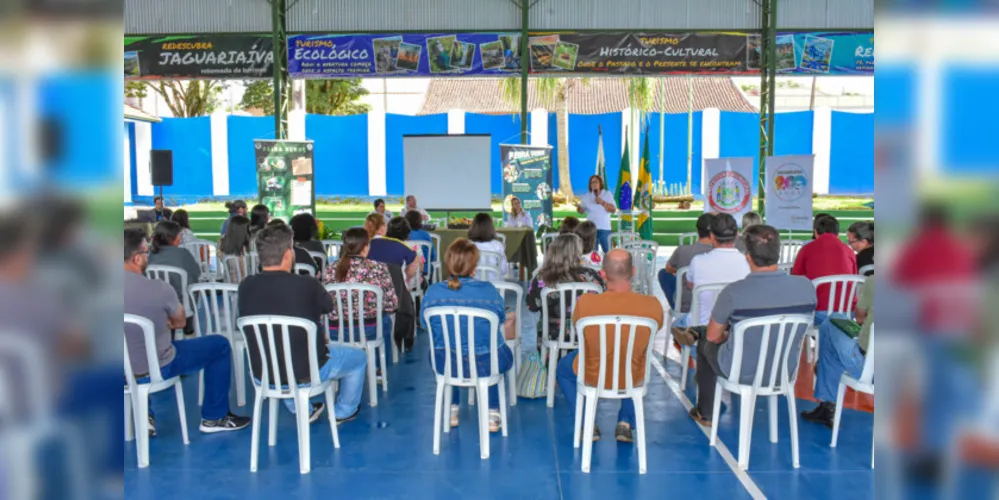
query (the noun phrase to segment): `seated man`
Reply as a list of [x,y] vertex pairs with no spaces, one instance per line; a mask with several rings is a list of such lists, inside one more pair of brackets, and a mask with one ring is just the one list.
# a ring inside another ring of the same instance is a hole
[[[579,298],[573,314],[573,323],[588,317],[607,315],[626,315],[652,319],[657,323],[657,331],[662,325],[664,313],[660,302],[653,297],[636,293],[631,290],[631,281],[635,273],[631,254],[621,249],[614,249],[606,254],[601,274],[607,285],[607,291],[601,295],[585,294]],[[557,369],[558,384],[567,400],[569,410],[574,413],[576,409],[577,388],[578,350],[560,359]],[[586,346],[585,383],[590,386],[596,386],[599,377],[600,359],[599,332],[596,327],[590,327],[581,334]],[[621,403],[615,435],[617,441],[633,442],[632,430],[636,425],[634,404],[631,399],[624,399]],[[634,345],[633,377],[636,384],[645,379],[645,352],[653,332],[640,329]],[[616,348],[626,349],[628,338],[622,334],[620,346],[607,345],[607,359],[614,359]],[[600,438],[599,428],[594,427],[594,442]],[[612,373],[607,373],[606,378],[608,386],[613,383]]]
[[155,219],[157,222],[165,220],[171,220],[173,212],[169,209],[164,207],[164,201],[161,195],[154,197],[154,209],[153,211]]
[[405,207],[400,215],[404,215],[408,212],[413,211],[419,213],[421,221],[430,221],[430,216],[427,211],[423,209],[418,206],[416,197],[413,195],[408,195],[406,198],[406,203]]
[[[810,280],[833,275],[858,275],[855,252],[839,239],[840,226],[838,220],[830,215],[820,216],[813,220],[814,234],[814,240],[801,248],[795,260],[791,273],[793,275],[806,277]],[[815,324],[820,325],[827,316],[827,308],[832,286],[826,285],[819,288],[817,295],[817,311],[815,317]]]
[[[674,303],[677,286],[676,277],[678,270],[684,267],[688,267],[695,256],[709,252],[714,248],[711,242],[711,222],[716,214],[710,213],[704,213],[697,218],[696,227],[699,239],[694,244],[679,246],[673,253],[667,263],[665,269],[659,271],[658,276],[660,285],[670,306],[678,313],[688,313],[691,305],[692,295],[685,287],[682,293],[680,306]],[[686,278],[682,286],[687,286]]]
[[867,277],[861,291],[855,313],[857,322],[863,326],[856,339],[849,335],[832,322],[830,318],[823,321],[819,326],[819,355],[814,396],[820,404],[812,411],[802,412],[802,418],[811,422],[823,424],[832,429],[835,410],[835,403],[841,374],[846,373],[858,379],[862,372],[870,338],[870,326],[874,321],[873,303],[874,299],[874,275]]
[[[728,284],[745,278],[750,272],[746,257],[735,248],[735,242],[738,237],[738,229],[735,219],[729,214],[721,213],[715,215],[711,220],[710,240],[713,248],[710,252],[697,255],[691,261],[687,275],[687,288],[693,290],[697,285],[720,284]],[[688,315],[679,315],[674,323],[679,327],[686,326],[704,326],[708,324],[718,292],[707,292],[699,292],[698,317],[693,318]],[[674,333],[678,342],[685,345],[692,345],[698,336],[695,331],[677,328]]]
[[[779,233],[772,226],[760,225],[749,228],[745,233],[744,240],[747,250],[746,259],[752,272],[744,279],[730,284],[717,296],[705,337],[698,340],[696,381],[698,388],[697,406],[690,411],[691,417],[700,424],[709,426],[714,402],[717,377],[729,377],[735,348],[734,342],[729,342],[729,335],[739,321],[766,316],[785,314],[809,314],[814,311],[816,302],[815,290],[810,281],[802,277],[790,276],[778,270],[781,246]],[[743,346],[742,374],[754,374],[762,347],[762,329],[747,331]],[[805,332],[803,328],[795,334],[792,346],[800,345]],[[798,360],[792,356],[790,369],[796,368]],[[773,349],[776,343],[772,342],[766,349]],[[752,378],[743,378],[741,382],[749,382]]]
[[[328,343],[328,336],[319,320],[333,310],[333,300],[319,281],[313,278],[291,273],[295,261],[290,228],[283,226],[269,226],[257,233],[256,246],[263,272],[245,278],[239,286],[238,307],[241,316],[276,315],[300,318],[317,322],[316,345],[308,345],[303,331],[290,334],[296,383],[309,383],[309,350],[315,350],[321,380],[337,379],[339,384],[335,413],[338,424],[355,419],[359,411],[366,369],[366,353],[360,349]],[[246,333],[253,377],[259,381],[261,374],[261,355],[251,329]],[[323,402],[314,402],[310,415],[310,422],[316,422],[324,408]],[[280,374],[271,374],[280,378],[282,384],[287,384],[282,357]],[[295,413],[293,399],[287,399],[283,402],[290,412]]]
[[[228,340],[219,334],[178,341],[172,339],[172,330],[183,327],[186,321],[186,313],[171,285],[162,281],[145,278],[149,252],[144,229],[126,228],[124,234],[124,313],[137,315],[149,319],[155,326],[156,351],[163,379],[181,375],[194,374],[204,369],[204,389],[200,430],[202,434],[238,430],[248,426],[251,419],[232,414],[229,410],[229,393],[231,377],[231,348]],[[147,361],[145,340],[141,330],[135,325],[125,325],[126,340],[131,366],[139,383],[148,382],[149,367]],[[153,415],[149,412],[150,435],[155,435]]]

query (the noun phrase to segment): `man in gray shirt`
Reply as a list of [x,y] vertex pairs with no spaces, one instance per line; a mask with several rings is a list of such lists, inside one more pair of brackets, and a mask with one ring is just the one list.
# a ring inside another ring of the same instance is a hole
[[666,265],[665,269],[659,271],[658,276],[659,282],[670,306],[675,312],[686,313],[691,309],[692,293],[688,287],[686,277],[684,280],[680,305],[675,304],[675,294],[677,287],[676,275],[679,269],[689,266],[694,257],[700,254],[710,252],[713,248],[711,241],[711,224],[715,215],[711,213],[704,213],[697,219],[696,226],[699,240],[692,245],[684,245],[679,247],[674,251]]
[[[231,372],[231,348],[228,340],[220,334],[173,342],[171,330],[185,325],[186,314],[172,286],[164,282],[149,279],[144,276],[149,254],[145,230],[127,227],[124,231],[124,312],[149,319],[155,327],[154,337],[156,356],[163,379],[181,375],[193,374],[204,370],[204,392],[200,430],[202,434],[238,430],[248,426],[251,419],[232,414],[229,410],[229,395]],[[149,367],[146,354],[146,344],[142,329],[128,323],[125,327],[125,340],[132,369],[139,383],[148,383]],[[150,411],[150,434],[155,435],[152,411]]]
[[[812,314],[817,303],[815,288],[807,278],[788,275],[777,268],[780,257],[780,236],[776,229],[765,225],[750,227],[743,235],[747,250],[746,257],[752,273],[744,279],[730,284],[717,296],[705,337],[698,339],[696,380],[698,387],[697,407],[690,411],[692,419],[704,425],[710,425],[709,418],[713,410],[717,377],[729,377],[732,365],[735,345],[728,337],[738,322],[749,319],[784,314]],[[740,383],[751,383],[756,371],[762,344],[762,327],[745,332]],[[793,336],[790,352],[797,352],[805,332],[803,325]],[[777,348],[777,337],[772,335],[766,348],[771,356]],[[796,369],[799,360],[792,355],[788,371]]]

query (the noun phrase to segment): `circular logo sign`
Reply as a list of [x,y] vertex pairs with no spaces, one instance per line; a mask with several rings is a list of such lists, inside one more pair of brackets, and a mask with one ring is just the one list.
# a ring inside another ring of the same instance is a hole
[[733,214],[742,211],[750,203],[751,188],[747,178],[736,172],[727,171],[716,174],[709,182],[709,205],[717,212]]
[[787,202],[792,202],[798,200],[807,195],[811,195],[811,190],[808,184],[808,179],[803,169],[797,164],[790,163],[782,166],[775,172],[772,180],[774,193],[778,199]]

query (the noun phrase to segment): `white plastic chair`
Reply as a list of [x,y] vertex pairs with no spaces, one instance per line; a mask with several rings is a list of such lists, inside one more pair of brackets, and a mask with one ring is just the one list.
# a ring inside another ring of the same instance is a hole
[[215,243],[208,241],[199,239],[182,245],[183,248],[189,251],[198,263],[201,269],[202,281],[215,281],[215,274],[211,268],[211,253]]
[[496,238],[498,240],[502,243],[504,248],[506,248],[507,240],[507,236],[501,232],[497,231]]
[[[333,298],[338,319],[337,328],[338,338],[330,338],[331,342],[344,344],[364,349],[367,355],[367,379],[371,406],[376,407],[378,403],[376,354],[378,352],[382,370],[382,391],[388,392],[388,380],[383,323],[384,308],[383,303],[383,291],[376,286],[356,283],[330,284],[324,287]],[[366,339],[364,300],[367,294],[373,294],[376,299],[375,338],[371,340]],[[330,332],[329,315],[325,315],[323,319],[325,331]],[[361,305],[355,309],[355,304]]]
[[[440,451],[442,426],[445,433],[450,433],[451,387],[463,387],[475,389],[479,399],[478,414],[481,459],[488,459],[490,454],[488,388],[498,384],[502,436],[507,437],[506,387],[504,373],[499,372],[498,355],[499,319],[495,313],[478,308],[460,307],[431,307],[424,310],[424,320],[427,325],[432,325],[431,319],[437,317],[441,323],[445,361],[443,370],[438,370],[435,357],[434,334],[430,334],[430,358],[437,385],[435,401],[434,436],[433,451],[436,456]],[[474,352],[475,339],[474,323],[477,318],[486,319],[490,324],[490,370],[488,376],[479,377]],[[468,362],[468,374],[460,359],[469,351]],[[465,336],[461,335],[461,324],[465,324]],[[453,367],[452,358],[458,362]]]
[[[190,301],[195,307],[196,319],[194,323],[196,336],[209,335],[220,335],[228,339],[232,348],[233,368],[238,406],[246,406],[246,387],[245,380],[246,376],[244,351],[246,347],[242,335],[235,335],[235,321],[238,316],[237,303],[238,285],[219,283],[202,283],[193,285],[189,289]],[[199,379],[199,405],[203,400],[203,374]],[[202,332],[202,316],[204,316],[205,330]]]
[[653,287],[655,282],[656,262],[658,254],[659,246],[657,242],[649,240],[634,240],[623,243],[622,248],[628,251],[632,256],[636,271],[636,278],[641,278],[642,293],[649,295],[653,295]]
[[[837,444],[843,406],[846,388],[849,387],[856,391],[872,395],[872,397],[875,393],[874,378],[875,373],[874,352],[875,343],[874,336],[874,325],[871,323],[868,349],[866,353],[863,368],[859,379],[853,377],[846,373],[842,373],[838,388],[832,436],[830,447],[835,448]],[[871,468],[874,469],[874,455],[872,450]]]
[[[714,293],[715,298],[728,284],[705,284],[703,285],[697,285],[692,291],[692,296],[691,307],[688,316],[688,326],[707,326],[699,324],[700,313],[702,306],[702,302],[700,297],[701,293]],[[681,390],[685,390],[687,384],[691,352],[690,346],[683,345],[681,351],[681,380],[680,384]]]
[[491,282],[506,302],[507,294],[510,293],[514,294],[515,304],[514,311],[516,315],[515,326],[515,330],[518,338],[506,340],[506,345],[511,349],[514,354],[514,363],[512,369],[507,372],[507,381],[510,394],[510,406],[516,406],[517,402],[517,375],[520,369],[522,354],[520,340],[519,336],[521,332],[522,319],[523,297],[524,293],[523,289],[519,284],[503,281],[501,282]]
[[[834,275],[815,279],[812,282],[817,292],[824,286],[829,286],[829,298],[826,304],[818,304],[817,312],[825,312],[830,315],[835,313],[848,314],[853,313],[853,304],[867,277],[856,275]],[[811,327],[808,335],[810,344],[807,354],[807,359],[810,364],[818,360],[819,350],[819,328]]]
[[504,282],[496,277],[502,276],[502,272],[498,267],[486,265],[477,265],[475,272],[475,279],[482,281],[489,281],[495,283]]
[[[237,324],[245,343],[254,342],[261,359],[259,364],[261,371],[259,381],[253,380],[256,392],[252,427],[250,472],[257,472],[259,446],[259,429],[264,399],[269,399],[269,417],[268,446],[273,447],[277,442],[278,399],[293,399],[296,409],[295,416],[298,434],[300,474],[309,474],[311,467],[310,434],[309,418],[311,411],[309,398],[325,393],[327,411],[334,447],[340,448],[334,409],[334,380],[320,381],[317,351],[311,347],[316,345],[317,335],[315,322],[292,317],[257,315],[238,318]],[[310,382],[306,384],[284,385],[280,384],[282,363],[284,368],[284,381],[296,382],[292,355],[291,328],[300,329],[294,334],[307,336]],[[278,357],[279,348],[283,354],[283,359]]]
[[248,252],[241,255],[225,255],[222,259],[222,272],[223,280],[227,283],[234,284],[238,284],[248,276],[257,274],[259,267],[259,255],[255,252]]
[[680,246],[685,246],[692,245],[698,241],[699,236],[697,232],[688,232],[680,234],[678,238],[678,242]]
[[314,261],[319,263],[319,268],[316,275],[320,277],[324,276],[327,264],[327,254],[316,252],[310,251],[308,252]]
[[441,260],[443,256],[441,252],[441,236],[430,231],[430,236],[433,242],[436,253],[437,259],[433,261],[432,268],[433,274],[435,278],[434,282],[442,282],[442,265]]
[[505,277],[504,273],[502,272],[503,264],[507,263],[506,256],[497,252],[485,251],[480,251],[480,255],[478,265],[480,267],[486,267],[498,270],[498,272],[487,274],[488,278],[487,281],[496,281],[504,279]]
[[293,274],[303,275],[315,278],[316,276],[316,270],[314,266],[307,264],[295,263],[293,267]]
[[635,232],[625,231],[620,232],[611,233],[609,240],[611,248],[618,248],[628,242],[641,240],[639,234]]
[[[574,448],[580,448],[580,424],[586,425],[583,432],[582,472],[590,473],[594,429],[597,407],[600,398],[611,399],[632,399],[635,407],[637,441],[640,475],[647,472],[643,397],[647,392],[647,384],[650,379],[653,340],[657,330],[657,323],[650,319],[631,316],[597,316],[582,319],[576,323],[575,328],[581,335],[585,335],[586,327],[598,327],[600,361],[596,386],[590,386],[585,383],[586,365],[586,341],[579,342],[577,380],[576,388],[578,396],[575,409]],[[649,336],[645,351],[644,379],[640,382],[635,381],[632,367],[636,348],[636,338],[639,328],[648,328]],[[608,360],[609,354],[605,348],[609,340],[615,346],[614,359]],[[621,366],[626,367],[622,379]],[[612,382],[611,389],[607,389],[607,382]],[[624,335],[627,335],[627,345],[624,344]],[[583,416],[585,401],[585,422]],[[608,332],[608,326],[613,330]]]
[[786,273],[790,274],[793,268],[793,262],[789,263],[782,263],[778,264],[778,270],[782,271]]
[[862,276],[866,276],[868,272],[873,273],[874,271],[874,264],[870,264],[863,266],[858,270],[858,274]]
[[[132,369],[128,347],[128,334],[124,334],[124,368],[133,416],[136,443],[138,468],[149,467],[149,426],[148,422],[149,410],[148,395],[172,388],[175,389],[178,410],[182,436],[185,445],[189,444],[186,413],[180,375],[165,380],[162,376],[156,350],[155,327],[150,319],[130,314],[124,314],[124,324],[137,326],[141,331],[146,349],[146,358],[149,369],[149,382],[139,384]],[[126,406],[126,416],[129,411]]]
[[[194,315],[187,292],[189,283],[187,272],[183,269],[178,267],[161,265],[148,265],[145,272],[146,277],[150,279],[162,281],[172,286],[175,281],[181,284],[182,295],[179,299],[188,318]],[[183,328],[177,329],[173,332],[175,339],[182,339],[184,335]]]
[[[422,277],[422,280],[429,284],[433,283],[434,269],[431,259],[433,253],[432,251],[433,245],[429,242],[418,240],[407,240],[405,244],[416,251],[419,258],[422,259],[426,256],[426,262],[419,267],[419,272],[417,275]],[[418,298],[423,298],[423,291],[418,281],[415,291],[411,285],[410,290],[413,295],[414,302]],[[405,265],[402,269],[405,270]]]
[[548,233],[542,235],[541,240],[541,250],[543,256],[547,251],[547,249],[550,245],[560,234],[556,232]]
[[331,240],[321,240],[325,250],[327,259],[327,262],[334,262],[339,259],[340,253],[341,253],[342,243],[341,241]]
[[781,257],[779,263],[788,264],[793,264],[804,243],[802,240],[781,240]]
[[[791,371],[789,366],[790,360],[799,361],[803,338],[798,332],[804,332],[813,323],[813,314],[795,314],[770,316],[741,321],[734,325],[728,342],[734,343],[732,362],[729,378],[717,378],[711,425],[710,446],[716,446],[722,396],[722,390],[740,395],[741,402],[738,459],[739,467],[744,470],[748,469],[756,400],[758,396],[769,397],[770,435],[771,444],[778,442],[778,395],[787,398],[790,425],[793,468],[799,468],[799,455],[796,402],[794,388],[800,363]],[[775,349],[772,354],[769,348],[761,348],[755,373],[745,372],[743,365],[743,356],[746,333],[754,328],[761,332],[759,342],[754,339],[750,340],[754,345],[769,346],[771,339],[776,338]],[[744,374],[753,378],[750,384],[741,383]],[[797,337],[801,337],[802,341],[794,342]]]
[[[584,293],[594,293],[599,294],[603,292],[599,285],[589,283],[566,283],[543,288],[541,292],[542,316],[542,337],[541,360],[549,354],[547,393],[547,407],[554,407],[554,397],[557,363],[562,352],[579,349],[577,331],[571,321],[572,312],[575,308],[578,296]],[[557,336],[557,340],[551,340],[550,331],[550,313],[548,309],[548,296],[557,293],[559,297],[559,324],[562,331]]]

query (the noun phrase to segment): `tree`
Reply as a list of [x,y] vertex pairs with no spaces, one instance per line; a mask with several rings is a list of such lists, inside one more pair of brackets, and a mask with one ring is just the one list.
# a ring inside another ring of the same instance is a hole
[[[361,97],[370,93],[362,87],[360,79],[330,79],[328,80],[310,80],[306,82],[306,109],[307,113],[338,116],[360,114],[370,112],[370,105],[358,102]],[[271,81],[260,80],[246,83],[246,89],[240,105],[242,109],[254,108],[263,110],[265,114],[271,115],[274,111],[273,94],[273,85]]]
[[147,86],[146,82],[138,81],[125,81],[124,92],[124,97],[131,99],[143,99],[147,97]]
[[269,80],[244,81],[245,90],[238,108],[243,110],[252,109],[260,109],[264,115],[274,115],[273,82]]
[[209,115],[219,107],[220,103],[219,95],[227,85],[224,81],[204,80],[183,81],[169,80],[151,82],[135,81],[125,81],[124,97],[142,99],[147,97],[150,89],[163,99],[171,111],[174,117],[192,117]]
[[[549,78],[533,78],[535,93],[542,106],[548,109],[556,108],[557,122],[559,189],[570,203],[574,197],[573,190],[571,183],[568,143],[568,97],[571,90],[579,85],[587,85],[590,81],[585,78]],[[514,109],[519,109],[521,98],[521,78],[513,77],[501,80],[501,89],[503,100]]]

